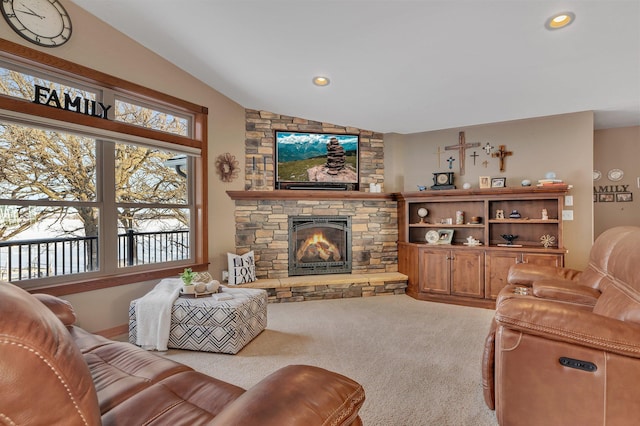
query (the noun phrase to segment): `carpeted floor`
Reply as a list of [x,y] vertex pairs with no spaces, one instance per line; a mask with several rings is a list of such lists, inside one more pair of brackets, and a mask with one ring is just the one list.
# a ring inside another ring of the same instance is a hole
[[484,340],[493,314],[492,310],[418,301],[404,295],[316,301],[268,305],[268,328],[236,355],[170,350],[163,355],[222,380],[247,388],[277,369],[290,364],[307,364],[319,366],[348,376],[362,384],[366,393],[366,400],[360,414],[366,426],[378,426],[467,425],[472,426],[497,425],[495,414],[484,405],[481,384],[481,360]]

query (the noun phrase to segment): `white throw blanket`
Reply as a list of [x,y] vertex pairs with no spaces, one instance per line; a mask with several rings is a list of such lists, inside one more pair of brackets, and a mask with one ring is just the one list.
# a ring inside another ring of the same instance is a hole
[[182,287],[182,280],[179,278],[164,279],[157,284],[154,289],[138,300],[135,307],[136,311],[137,329],[136,344],[141,347],[147,350],[151,350],[166,351],[169,338],[172,306],[177,298]]

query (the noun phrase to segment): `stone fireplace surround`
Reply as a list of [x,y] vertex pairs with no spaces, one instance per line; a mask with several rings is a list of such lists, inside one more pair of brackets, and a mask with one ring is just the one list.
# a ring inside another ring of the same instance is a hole
[[[398,238],[397,205],[391,194],[376,194],[360,192],[297,190],[278,190],[274,191],[227,191],[228,195],[235,201],[236,250],[239,255],[253,250],[255,255],[257,281],[252,287],[267,288],[271,301],[311,300],[321,298],[351,297],[403,293],[406,286],[406,276],[397,272],[398,260],[397,242]],[[288,217],[305,215],[326,216],[350,216],[352,225],[352,274],[331,274],[320,276],[288,277]]]
[[243,254],[253,250],[255,255],[256,275],[258,279],[288,277],[288,216],[350,216],[352,227],[352,273],[363,273],[397,272],[397,242],[398,238],[397,205],[390,194],[347,193],[343,192],[277,190],[279,191],[228,191],[229,196],[235,200],[236,246],[237,254]]
[[[398,262],[397,242],[398,238],[397,205],[391,194],[365,192],[371,183],[379,184],[384,192],[384,141],[381,133],[282,115],[266,111],[245,109],[245,191],[227,191],[228,195],[235,201],[236,253],[241,254],[254,250],[258,281],[244,286],[267,289],[270,302],[294,301],[330,298],[367,296],[404,293],[408,277],[397,272]],[[274,190],[274,130],[354,134],[359,134],[359,175],[360,191]],[[297,277],[288,277],[288,218],[290,216],[316,215],[320,216],[343,215],[350,216],[352,224],[352,274],[309,275]]]

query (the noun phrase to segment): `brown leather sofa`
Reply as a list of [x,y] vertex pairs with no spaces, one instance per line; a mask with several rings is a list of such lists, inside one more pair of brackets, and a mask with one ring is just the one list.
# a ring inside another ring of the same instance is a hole
[[640,419],[640,228],[627,226],[610,229],[599,236],[591,249],[588,265],[584,271],[525,264],[514,265],[509,272],[509,285],[499,293],[493,324],[486,340],[482,371],[485,400],[490,409],[495,409],[499,424],[504,426],[523,425],[636,425]]
[[313,366],[288,366],[270,375],[248,390],[243,389],[197,372],[190,368],[124,342],[111,341],[73,325],[76,319],[72,306],[64,300],[49,295],[32,295],[11,284],[0,282],[0,425],[111,425],[126,426],[149,425],[259,425],[263,426],[310,425],[362,425],[358,414],[365,397],[362,386],[347,377]]

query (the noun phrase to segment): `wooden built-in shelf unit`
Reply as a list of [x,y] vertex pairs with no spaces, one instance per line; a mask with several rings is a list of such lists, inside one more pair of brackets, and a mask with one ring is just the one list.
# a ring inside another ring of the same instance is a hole
[[[555,186],[409,192],[397,194],[398,206],[399,241],[398,245],[399,271],[409,276],[407,294],[417,299],[439,301],[474,306],[494,308],[496,295],[506,284],[508,270],[512,264],[524,262],[557,266],[563,266],[566,250],[563,245],[562,224],[562,211],[568,187],[564,184]],[[452,244],[428,244],[425,235],[431,230],[453,230]],[[555,242],[547,248],[542,245],[541,237],[545,235],[552,236]],[[507,241],[501,236],[507,234],[518,235],[512,246],[506,246]],[[418,211],[421,207],[427,209],[426,223],[421,223]],[[464,222],[456,224],[456,212],[464,212]],[[477,246],[468,245],[468,237],[481,241]],[[515,209],[520,214],[520,218],[508,217]],[[504,219],[496,218],[498,209],[504,211]],[[471,223],[471,217],[480,217],[480,223]],[[547,219],[542,219],[543,208],[547,213]],[[440,223],[451,218],[452,224]]]

